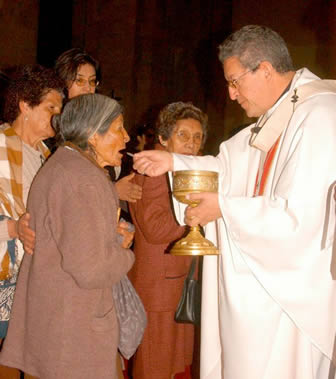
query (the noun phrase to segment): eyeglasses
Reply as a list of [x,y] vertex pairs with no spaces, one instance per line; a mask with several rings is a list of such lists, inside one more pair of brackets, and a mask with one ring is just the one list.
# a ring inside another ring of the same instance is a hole
[[96,79],[89,79],[89,80],[79,77],[74,80],[74,82],[80,87],[82,87],[86,85],[86,83],[89,83],[89,86],[94,88],[98,87],[99,83],[100,82]]
[[237,89],[239,86],[238,81],[247,74],[251,72],[255,72],[259,67],[259,63],[258,66],[253,69],[248,70],[239,76],[238,77],[238,78],[232,80],[228,80],[227,82],[227,86],[228,88],[232,88]]
[[176,135],[178,138],[182,143],[186,143],[190,141],[190,139],[192,139],[194,144],[199,145],[201,144],[203,139],[201,134],[197,134],[193,135],[188,132],[183,130],[180,130],[176,132]]

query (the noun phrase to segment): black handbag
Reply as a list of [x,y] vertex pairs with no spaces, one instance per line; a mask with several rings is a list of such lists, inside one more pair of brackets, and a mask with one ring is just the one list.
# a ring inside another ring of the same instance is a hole
[[186,280],[185,278],[182,294],[178,306],[175,313],[175,321],[179,323],[185,323],[198,324],[200,323],[201,303],[201,291],[200,284],[197,280],[193,278],[195,273],[196,265],[196,257],[193,257],[192,260]]

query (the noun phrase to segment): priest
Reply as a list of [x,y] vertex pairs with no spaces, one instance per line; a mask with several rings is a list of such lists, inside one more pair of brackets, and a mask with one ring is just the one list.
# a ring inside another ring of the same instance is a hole
[[[139,172],[152,176],[175,170],[201,169],[219,172],[219,193],[189,194],[191,198],[200,199],[200,204],[195,208],[186,208],[185,222],[192,226],[197,224],[206,225],[206,236],[216,242],[220,250],[220,258],[205,257],[202,312],[201,379],[330,379],[335,377],[334,360],[336,356],[336,295],[335,201],[332,193],[336,180],[336,85],[333,81],[321,80],[306,68],[295,71],[285,41],[274,31],[264,26],[248,25],[229,36],[219,47],[219,58],[222,64],[230,98],[238,102],[249,117],[259,117],[257,122],[221,144],[218,156],[190,157],[156,151],[141,152],[135,156],[134,166]],[[180,205],[176,204],[176,211],[182,221]]]

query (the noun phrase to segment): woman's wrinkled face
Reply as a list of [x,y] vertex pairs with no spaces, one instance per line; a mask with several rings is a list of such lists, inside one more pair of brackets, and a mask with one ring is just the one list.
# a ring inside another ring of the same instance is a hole
[[159,137],[160,141],[163,146],[166,147],[167,151],[180,154],[191,155],[197,155],[199,152],[202,144],[203,138],[203,132],[202,127],[199,121],[191,118],[181,119],[177,121],[174,129],[173,130],[172,134],[168,140],[164,141],[160,135]]
[[55,134],[54,130],[51,125],[51,120],[52,116],[61,112],[62,106],[62,95],[58,91],[54,90],[50,90],[43,98],[40,104],[36,106],[32,107],[26,104],[25,118],[26,126],[25,124],[26,130],[29,130],[30,139],[35,142],[38,142],[54,136]]
[[68,98],[70,99],[83,94],[95,93],[97,81],[96,80],[96,72],[94,67],[90,64],[83,64],[78,68],[75,80],[73,82],[69,82],[68,91]]
[[109,128],[105,134],[101,135],[96,133],[88,139],[95,151],[97,164],[101,167],[110,166],[121,166],[122,153],[119,151],[125,149],[126,144],[129,140],[128,132],[124,129],[123,120],[123,116],[119,115],[111,124]]

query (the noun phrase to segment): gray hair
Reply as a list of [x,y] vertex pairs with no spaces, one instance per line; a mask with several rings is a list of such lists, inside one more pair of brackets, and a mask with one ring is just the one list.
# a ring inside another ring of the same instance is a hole
[[183,119],[193,119],[199,122],[201,126],[203,134],[203,138],[201,147],[203,147],[205,142],[207,138],[208,116],[198,108],[190,102],[180,102],[182,101],[168,104],[160,111],[158,118],[156,122],[156,137],[160,136],[166,141],[171,137],[176,126],[176,122]]
[[223,65],[223,62],[227,59],[234,56],[238,58],[242,65],[251,70],[255,70],[262,61],[266,61],[270,62],[275,70],[279,73],[283,73],[294,70],[293,63],[286,44],[282,37],[277,33],[266,26],[254,25],[247,25],[230,35],[219,47],[219,59]]
[[89,145],[88,141],[90,137],[96,133],[102,135],[106,133],[112,123],[123,111],[122,106],[115,100],[100,94],[85,94],[76,97],[67,102],[61,114],[53,116],[52,125],[55,128],[58,145],[68,141],[74,144],[83,150],[89,149]]

